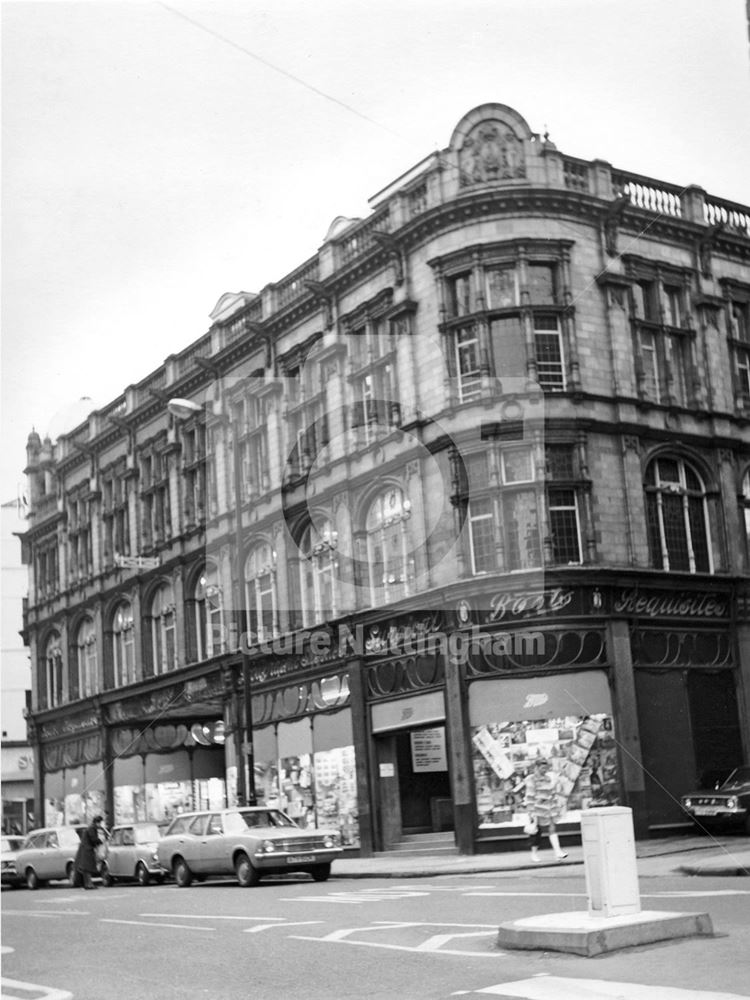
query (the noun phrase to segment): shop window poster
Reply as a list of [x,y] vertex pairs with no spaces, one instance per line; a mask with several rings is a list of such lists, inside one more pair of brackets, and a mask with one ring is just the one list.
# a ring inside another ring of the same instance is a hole
[[611,716],[602,714],[583,717],[564,717],[546,720],[501,722],[475,727],[472,732],[472,754],[479,828],[520,826],[527,820],[524,798],[525,780],[535,761],[541,756],[548,758],[558,779],[558,787],[565,800],[565,811],[560,822],[579,822],[582,809],[620,804],[616,746]]
[[329,829],[336,829],[341,833],[343,846],[358,847],[360,842],[359,835],[354,746],[346,746],[318,752],[314,754],[316,808],[317,826]]

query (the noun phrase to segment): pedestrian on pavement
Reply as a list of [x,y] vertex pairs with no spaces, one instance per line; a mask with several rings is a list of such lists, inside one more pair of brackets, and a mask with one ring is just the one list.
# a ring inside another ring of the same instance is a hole
[[95,815],[89,826],[82,832],[75,860],[75,869],[78,877],[77,881],[87,890],[99,888],[93,884],[93,876],[98,875],[98,868],[97,849],[101,842],[100,831],[103,820],[102,815]]
[[548,759],[540,756],[535,763],[525,782],[526,810],[529,816],[528,833],[532,860],[537,863],[541,860],[539,856],[539,848],[542,842],[542,829],[546,832],[557,858],[562,860],[568,856],[561,848],[556,826],[564,810],[564,798],[561,793],[556,775],[552,770]]

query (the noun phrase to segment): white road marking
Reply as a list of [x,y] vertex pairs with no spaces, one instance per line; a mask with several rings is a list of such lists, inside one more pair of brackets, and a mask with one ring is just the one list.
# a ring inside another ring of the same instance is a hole
[[220,915],[198,914],[172,913],[141,913],[140,916],[147,917],[165,917],[183,919],[200,919],[223,920],[235,920],[248,922],[257,920],[272,921],[282,921],[286,918],[263,916],[265,917]]
[[[710,891],[706,890],[692,890],[670,891],[640,894],[641,898],[671,898],[675,897],[692,898],[741,895],[750,895],[750,890],[735,889]],[[493,897],[548,897],[571,898],[587,898],[587,893],[533,891],[473,891],[465,893],[466,896]]]
[[57,989],[10,979],[2,978],[0,982],[0,1000],[28,1000],[30,992],[36,994],[35,1000],[72,1000],[73,994],[65,990]]
[[[435,935],[429,938],[420,945],[416,947],[415,951],[436,951],[441,949],[443,945],[457,938],[480,937],[489,937],[487,930],[478,931],[464,932],[456,934],[449,934]],[[490,936],[494,939],[494,933]]]
[[431,893],[424,891],[410,891],[386,889],[368,890],[339,891],[327,894],[323,896],[305,896],[285,898],[279,901],[292,902],[336,902],[354,904],[358,904],[427,896]]
[[9,910],[3,907],[3,916],[37,916],[54,919],[58,919],[61,917],[84,915],[90,915],[90,911],[62,911],[58,913],[44,911],[26,910]]
[[740,995],[722,992],[694,990],[662,986],[648,986],[632,983],[579,979],[540,975],[525,980],[503,983],[474,991],[475,993],[518,998],[525,1000],[621,1000],[625,998],[629,1000],[744,1000]]
[[539,892],[529,891],[530,892],[517,891],[473,891],[464,894],[468,896],[495,897],[525,897],[586,898],[586,893]]
[[125,924],[146,927],[163,927],[192,930],[197,930],[214,931],[215,929],[211,927],[195,926],[180,924],[158,923],[150,921],[142,921],[106,918],[101,918],[101,922],[107,922],[119,924]]
[[[507,953],[497,950],[482,952],[446,948],[442,946],[454,938],[483,937],[494,941],[497,927],[493,924],[440,923],[385,921],[377,921],[362,927],[339,929],[321,937],[290,935],[292,939],[379,948],[416,953],[428,951],[434,953],[456,955],[467,957],[507,957]],[[412,946],[352,939],[351,934],[419,927],[439,927],[482,928],[475,930],[431,936],[419,945]]]
[[284,929],[291,926],[310,925],[323,923],[324,921],[312,920],[310,921],[291,921],[287,923],[272,923],[262,924],[251,928],[247,928],[243,931],[246,933],[258,933],[258,932],[270,929]]
[[715,891],[699,890],[665,891],[658,893],[641,893],[642,897],[647,898],[670,897],[683,897],[688,898],[741,895],[750,895],[750,890],[731,889]]

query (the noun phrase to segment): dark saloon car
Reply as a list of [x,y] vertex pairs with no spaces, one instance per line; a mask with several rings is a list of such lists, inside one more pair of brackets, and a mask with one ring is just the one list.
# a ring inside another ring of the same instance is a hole
[[290,872],[307,872],[317,881],[324,881],[329,877],[332,861],[342,853],[340,834],[332,830],[301,828],[289,816],[275,808],[248,807],[187,813],[175,817],[157,847],[158,858],[162,867],[170,872],[179,887],[188,887],[194,879],[201,880],[207,877],[234,874],[240,886],[255,886],[262,876]]
[[750,766],[744,765],[733,770],[723,782],[717,784],[713,790],[697,791],[681,797],[682,809],[699,825],[707,828],[728,827],[738,827],[750,836]]

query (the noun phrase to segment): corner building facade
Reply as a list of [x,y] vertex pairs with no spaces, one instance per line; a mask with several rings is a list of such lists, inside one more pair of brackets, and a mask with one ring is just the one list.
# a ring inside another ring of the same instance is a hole
[[747,621],[750,513],[750,210],[706,194],[562,154],[509,107],[487,103],[460,120],[445,150],[429,156],[373,199],[368,219],[335,219],[318,253],[258,294],[229,292],[218,299],[207,334],[55,442],[30,435],[27,460],[32,510],[23,542],[31,580],[24,625],[35,677],[29,728],[35,750],[37,814],[62,823],[103,808],[118,822],[245,800],[277,802],[303,824],[338,826],[351,850],[388,850],[406,834],[452,830],[461,853],[483,852],[523,843],[523,779],[536,756],[549,756],[568,793],[563,831],[575,832],[582,807],[620,803],[633,807],[638,836],[684,826],[677,798],[708,771],[738,764],[750,754],[750,629]]

